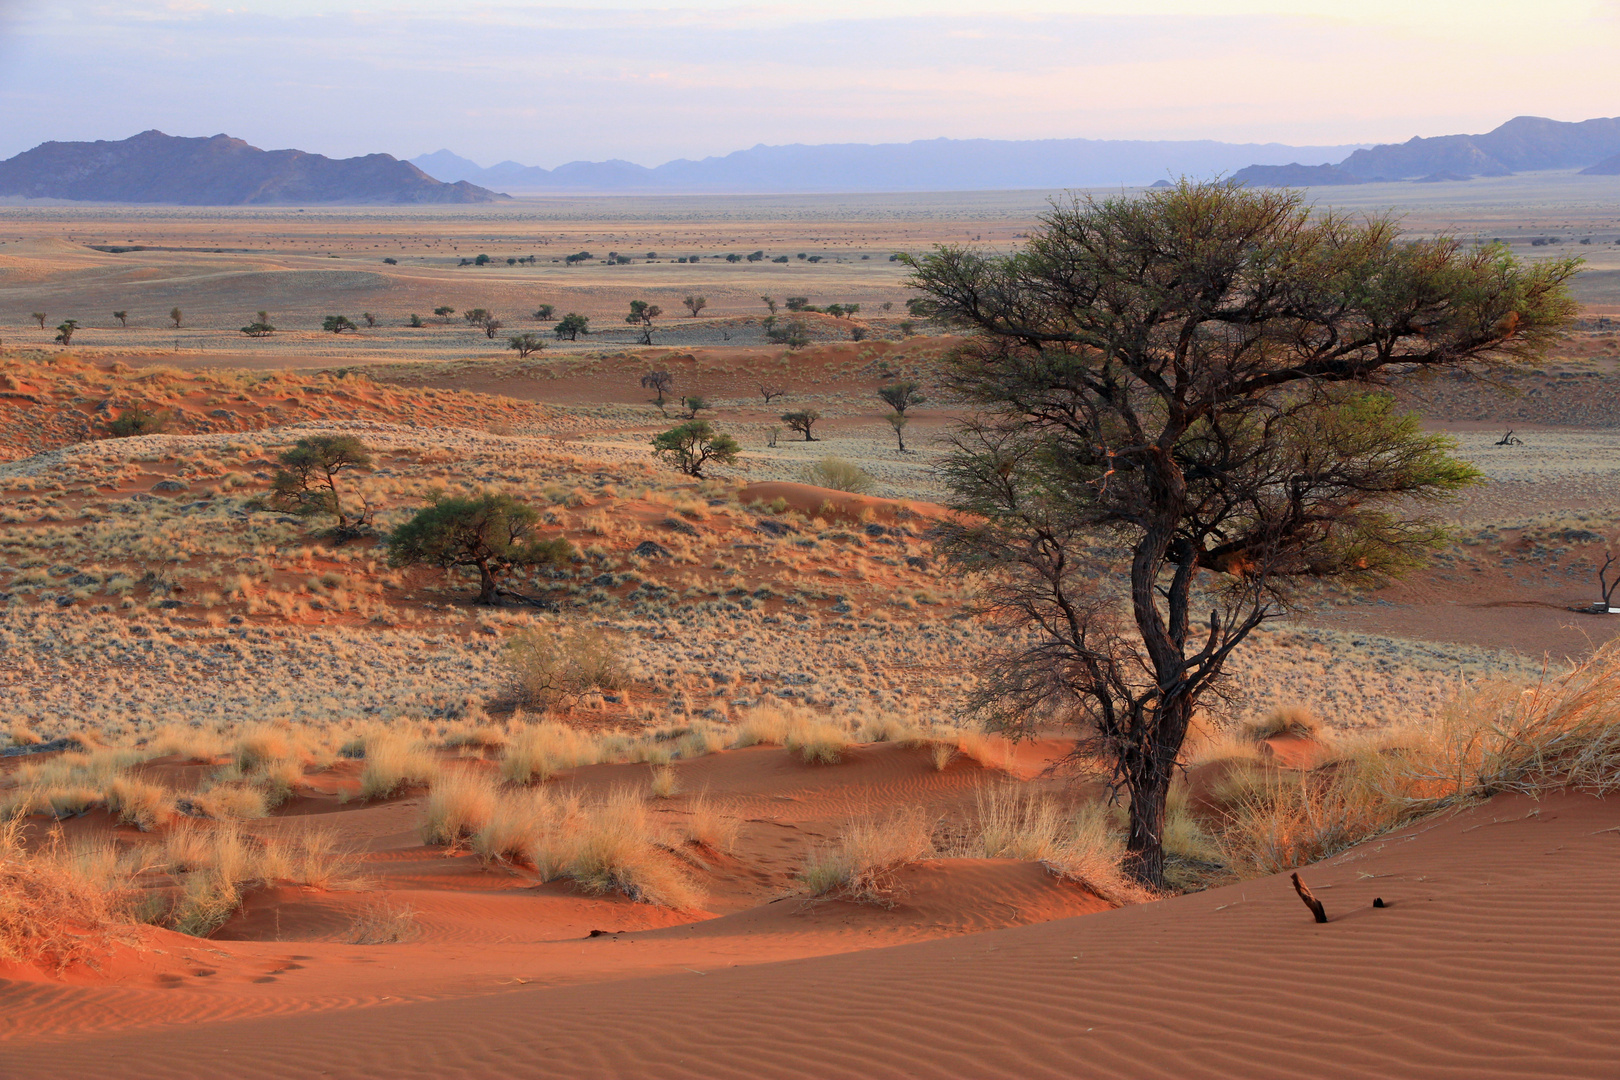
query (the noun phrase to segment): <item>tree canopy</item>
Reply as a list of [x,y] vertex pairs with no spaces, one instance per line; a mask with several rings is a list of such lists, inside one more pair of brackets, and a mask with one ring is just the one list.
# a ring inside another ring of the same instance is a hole
[[708,421],[690,420],[652,438],[654,454],[690,476],[701,478],[704,465],[711,461],[728,465],[735,461],[742,447],[729,435],[715,431]]
[[564,564],[573,554],[573,547],[565,537],[546,540],[534,536],[540,521],[538,512],[508,494],[487,492],[477,496],[452,496],[437,492],[430,504],[393,532],[388,544],[391,565],[429,564],[444,567],[466,567],[478,570],[479,590],[476,603],[495,604],[507,591],[501,587],[501,579],[514,568]]
[[336,535],[340,539],[352,538],[369,519],[369,509],[363,504],[358,512],[343,504],[336,477],[345,470],[368,471],[373,467],[370,451],[360,439],[351,435],[318,435],[299,438],[294,445],[280,455],[281,468],[273,479],[267,503],[275,509],[304,516],[330,514],[337,519]]
[[1059,719],[1077,727],[1074,761],[1100,760],[1130,800],[1129,866],[1143,881],[1162,884],[1164,802],[1195,705],[1220,689],[1228,656],[1256,627],[1286,610],[1299,582],[1324,578],[1373,579],[1412,567],[1443,535],[1420,511],[1476,479],[1473,469],[1449,456],[1450,443],[1397,412],[1382,387],[1420,371],[1470,368],[1537,357],[1560,334],[1576,309],[1568,291],[1576,260],[1521,264],[1502,246],[1403,236],[1397,220],[1313,213],[1295,192],[1184,182],[1146,195],[1059,203],[1018,252],[1000,257],[947,246],[910,263],[920,311],[974,334],[949,364],[948,383],[979,409],[956,433],[946,472],[955,507],[974,516],[947,529],[946,548],[960,566],[986,575],[985,609],[1008,626],[1034,632],[989,660],[973,705],[994,726],[1018,737]]

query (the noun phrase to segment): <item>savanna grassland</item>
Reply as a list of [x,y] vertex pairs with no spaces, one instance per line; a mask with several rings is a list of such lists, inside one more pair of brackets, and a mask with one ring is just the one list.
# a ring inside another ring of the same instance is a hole
[[[1202,981],[1123,962],[1145,935],[1171,935],[1208,970],[1308,982],[1330,1016],[1319,1029],[1374,1073],[1394,1060],[1345,1033],[1386,1023],[1318,974],[1369,947],[1413,957],[1424,974],[1390,989],[1387,1011],[1430,1017],[1469,992],[1466,958],[1485,935],[1511,938],[1528,980],[1548,955],[1578,972],[1547,992],[1555,1036],[1595,984],[1578,938],[1618,890],[1608,875],[1551,937],[1516,922],[1552,877],[1602,866],[1603,803],[1564,790],[1610,784],[1616,755],[1611,617],[1587,613],[1620,509],[1620,225],[1610,200],[1559,178],[1360,187],[1340,201],[1356,210],[1405,199],[1411,229],[1504,238],[1521,255],[1591,254],[1577,330],[1537,367],[1401,387],[1401,401],[1455,439],[1486,480],[1440,512],[1453,537],[1427,570],[1371,592],[1321,588],[1237,655],[1228,697],[1208,708],[1170,810],[1173,894],[1150,897],[1119,872],[1119,815],[1059,733],[1013,746],[962,719],[979,660],[1005,634],[975,613],[976,586],[934,550],[947,494],[934,468],[964,407],[940,381],[941,358],[961,341],[909,310],[901,252],[949,241],[1006,250],[1035,224],[1044,195],[525,200],[501,209],[199,211],[0,206],[0,952],[3,1054],[87,1076],[125,1059],[137,1075],[183,1074],[210,1046],[240,1049],[242,1076],[333,1064],[340,1074],[583,1075],[900,1075],[1047,1075],[1068,1059],[1022,1052],[1010,1018],[992,1010],[958,1033],[985,988],[1040,982],[1057,1000],[1094,986],[1099,1069],[1165,1052],[1164,1070],[1229,1034],[1236,1017]],[[475,605],[476,574],[389,560],[388,537],[434,498],[490,492],[534,507],[540,537],[567,540],[568,558],[511,573],[502,605]],[[365,519],[352,536],[273,504],[276,475],[301,438],[356,436],[371,460],[338,476],[338,497]],[[1391,919],[1353,940],[1312,940],[1284,872],[1303,864],[1335,912],[1392,897]],[[651,438],[691,413],[738,440],[738,458],[689,477],[651,454]],[[1191,1018],[1173,1037],[1154,1034],[1127,998],[1170,994]],[[601,1021],[622,1001],[656,1004],[657,1021],[609,1038]],[[878,388],[917,382],[900,445]],[[810,1033],[875,1023],[862,1055]],[[1531,873],[1513,859],[1525,844],[1562,852]],[[1022,1014],[1066,1031],[1078,1021],[1050,1003]],[[569,341],[551,329],[568,312],[589,317],[589,332]],[[663,308],[649,323],[625,321],[637,299]],[[145,430],[111,438],[117,421],[139,413]],[[545,343],[527,356],[506,345],[520,333]],[[436,1049],[400,1064],[401,1040]],[[816,413],[808,433],[782,416]]]

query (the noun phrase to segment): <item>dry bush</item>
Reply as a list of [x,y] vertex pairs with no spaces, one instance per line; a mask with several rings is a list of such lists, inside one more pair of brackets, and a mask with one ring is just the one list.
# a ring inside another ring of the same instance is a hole
[[295,743],[290,732],[284,729],[262,724],[250,727],[240,734],[232,751],[236,766],[244,775],[261,768],[302,758],[301,747]]
[[479,769],[445,769],[437,777],[429,790],[421,832],[425,844],[453,844],[472,836],[487,826],[495,811],[498,795],[494,782]]
[[1286,736],[1313,739],[1320,737],[1322,727],[1321,722],[1308,707],[1293,705],[1275,707],[1259,719],[1244,725],[1244,736],[1257,743],[1273,737]]
[[872,818],[850,821],[835,843],[810,852],[796,877],[809,895],[892,905],[898,869],[934,855],[933,823],[915,808],[900,811],[885,819]]
[[521,729],[514,734],[503,752],[500,762],[501,775],[507,780],[516,783],[547,780],[560,771],[596,763],[602,759],[602,748],[597,739],[586,733],[556,722],[544,721]]
[[376,897],[356,912],[346,939],[349,944],[362,945],[391,944],[413,940],[419,933],[416,911],[407,904],[397,904],[382,897]]
[[265,791],[247,784],[227,782],[214,785],[193,795],[189,801],[203,814],[215,819],[252,819],[266,816],[270,809]]
[[1216,843],[1226,862],[1241,876],[1274,873],[1324,858],[1394,826],[1411,815],[1408,810],[1350,767],[1298,774],[1275,770],[1253,770],[1219,827]]
[[506,647],[505,659],[513,678],[512,695],[518,704],[543,709],[593,690],[617,690],[629,685],[629,677],[619,652],[603,633],[593,628],[580,627],[564,629],[538,627],[516,634]]
[[1056,798],[1011,784],[981,785],[976,792],[976,816],[969,830],[953,854],[983,858],[1006,858],[1041,862],[1062,876],[1082,884],[1103,899],[1120,904],[1145,900],[1150,897],[1122,871],[1123,844],[1110,832],[1108,811],[1101,804],[1089,802],[1067,809]]
[[862,743],[874,743],[891,742],[903,745],[920,745],[928,738],[922,726],[912,717],[903,718],[888,714],[874,717],[867,717],[862,720],[854,735],[855,741]]
[[408,786],[426,784],[433,780],[439,769],[437,759],[427,747],[401,734],[381,733],[367,738],[365,745],[365,764],[360,777],[360,794],[363,799],[384,798],[391,796]]
[[818,462],[806,470],[804,477],[806,483],[819,487],[856,494],[868,494],[876,488],[876,481],[868,472],[855,463],[842,459],[830,457]]
[[113,926],[119,921],[118,898],[97,875],[88,874],[65,853],[58,837],[40,851],[28,852],[22,841],[22,818],[14,816],[0,823],[0,959],[59,971],[77,963],[92,962],[107,941]]

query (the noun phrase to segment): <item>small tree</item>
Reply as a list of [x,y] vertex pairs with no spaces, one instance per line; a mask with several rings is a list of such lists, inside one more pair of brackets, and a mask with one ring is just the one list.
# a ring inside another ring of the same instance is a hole
[[272,335],[277,329],[269,323],[267,311],[262,310],[257,312],[255,321],[241,328],[241,333],[251,337],[260,337]]
[[686,410],[686,416],[688,420],[695,419],[698,412],[712,407],[702,395],[689,395],[681,398],[681,404]]
[[812,433],[813,424],[821,418],[820,412],[812,409],[807,409],[788,412],[781,415],[781,419],[790,429],[802,432],[804,436],[804,441],[817,441]]
[[731,436],[715,431],[708,421],[691,420],[654,437],[652,444],[656,455],[690,476],[701,478],[703,465],[711,461],[726,464],[734,463],[740,451],[740,446]]
[[667,416],[666,406],[666,397],[673,389],[673,377],[670,372],[663,370],[647,372],[641,377],[640,384],[643,389],[653,389],[657,395],[654,402],[659,407],[662,414]]
[[760,299],[766,305],[771,316],[776,316],[778,309],[778,304],[774,297],[767,295],[761,295]]
[[653,320],[662,314],[662,310],[660,306],[639,300],[631,300],[630,305],[630,311],[625,317],[625,321],[633,325],[640,325],[643,329],[641,344],[652,345],[651,333]]
[[481,326],[485,321],[491,317],[491,313],[486,309],[480,307],[472,309],[468,309],[462,313],[465,321],[469,326]]
[[809,301],[808,297],[800,296],[790,296],[785,299],[785,305],[790,312],[799,312],[805,310],[809,305]]
[[435,308],[433,312],[440,320],[442,324],[448,324],[451,316],[455,313],[456,309],[450,306],[440,306]]
[[128,311],[115,311],[112,313],[114,318],[120,322],[121,327],[127,327],[127,321]]
[[421,315],[412,312],[409,316],[407,325],[411,328],[421,328],[425,325]]
[[688,294],[683,301],[683,305],[689,310],[689,317],[696,317],[702,309],[707,306],[707,302],[706,297],[699,295],[694,295]]
[[358,332],[358,326],[345,315],[328,315],[323,319],[322,330],[336,334],[340,334],[346,330]]
[[42,312],[32,312],[30,318],[37,322],[40,329],[44,330],[47,314]]
[[367,311],[362,313],[362,318],[368,328],[374,328],[376,324],[376,316],[372,313]]
[[550,321],[554,316],[554,305],[550,304],[539,304],[532,317],[538,321]]
[[527,332],[510,337],[508,343],[508,348],[519,352],[520,359],[525,359],[533,353],[541,350],[546,346],[543,338],[536,334]]
[[787,392],[787,388],[779,384],[769,383],[762,383],[759,388],[759,392],[761,393],[764,403],[768,406],[774,398],[782,396]]
[[395,566],[423,564],[476,569],[479,576],[478,604],[497,604],[501,595],[519,596],[501,587],[501,579],[513,569],[563,565],[573,554],[573,546],[563,537],[545,541],[535,537],[540,515],[531,507],[506,494],[489,492],[476,496],[450,496],[440,492],[434,495],[431,502],[391,535],[388,545],[390,563]]
[[903,413],[891,413],[886,416],[887,421],[896,435],[899,449],[902,453],[906,452],[903,432],[909,421]]
[[77,320],[68,319],[57,326],[58,333],[55,339],[56,343],[69,346],[74,333],[78,325]]
[[474,260],[474,264],[477,266],[484,266],[488,264],[492,261],[490,256],[486,254],[479,254]]
[[878,396],[898,414],[903,416],[909,408],[925,402],[926,398],[920,392],[920,384],[913,380],[901,380],[880,387],[877,392]]
[[480,327],[485,331],[486,337],[492,340],[496,337],[497,332],[502,328],[504,324],[492,314],[487,314],[479,323]]
[[173,323],[176,329],[181,328],[183,315],[180,308],[174,306],[169,313],[169,317]]
[[589,317],[580,314],[569,312],[554,326],[554,333],[558,339],[566,338],[571,341],[575,341],[580,334],[589,334]]
[[370,523],[371,510],[363,501],[358,512],[344,505],[336,481],[339,474],[347,470],[370,471],[373,465],[370,451],[360,439],[351,435],[321,435],[301,438],[290,448],[278,455],[282,467],[274,476],[267,502],[274,509],[303,516],[330,514],[338,520],[334,536],[341,541],[355,536]]
[[138,404],[125,409],[114,419],[107,424],[110,437],[120,438],[162,433],[165,429],[169,418],[167,413],[150,411]]

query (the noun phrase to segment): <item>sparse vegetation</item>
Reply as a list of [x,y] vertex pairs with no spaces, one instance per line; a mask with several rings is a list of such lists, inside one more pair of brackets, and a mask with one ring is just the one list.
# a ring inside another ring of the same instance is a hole
[[722,464],[734,464],[742,448],[730,435],[716,431],[708,421],[690,420],[654,437],[652,441],[654,454],[690,476],[702,478],[704,466],[711,462]]

